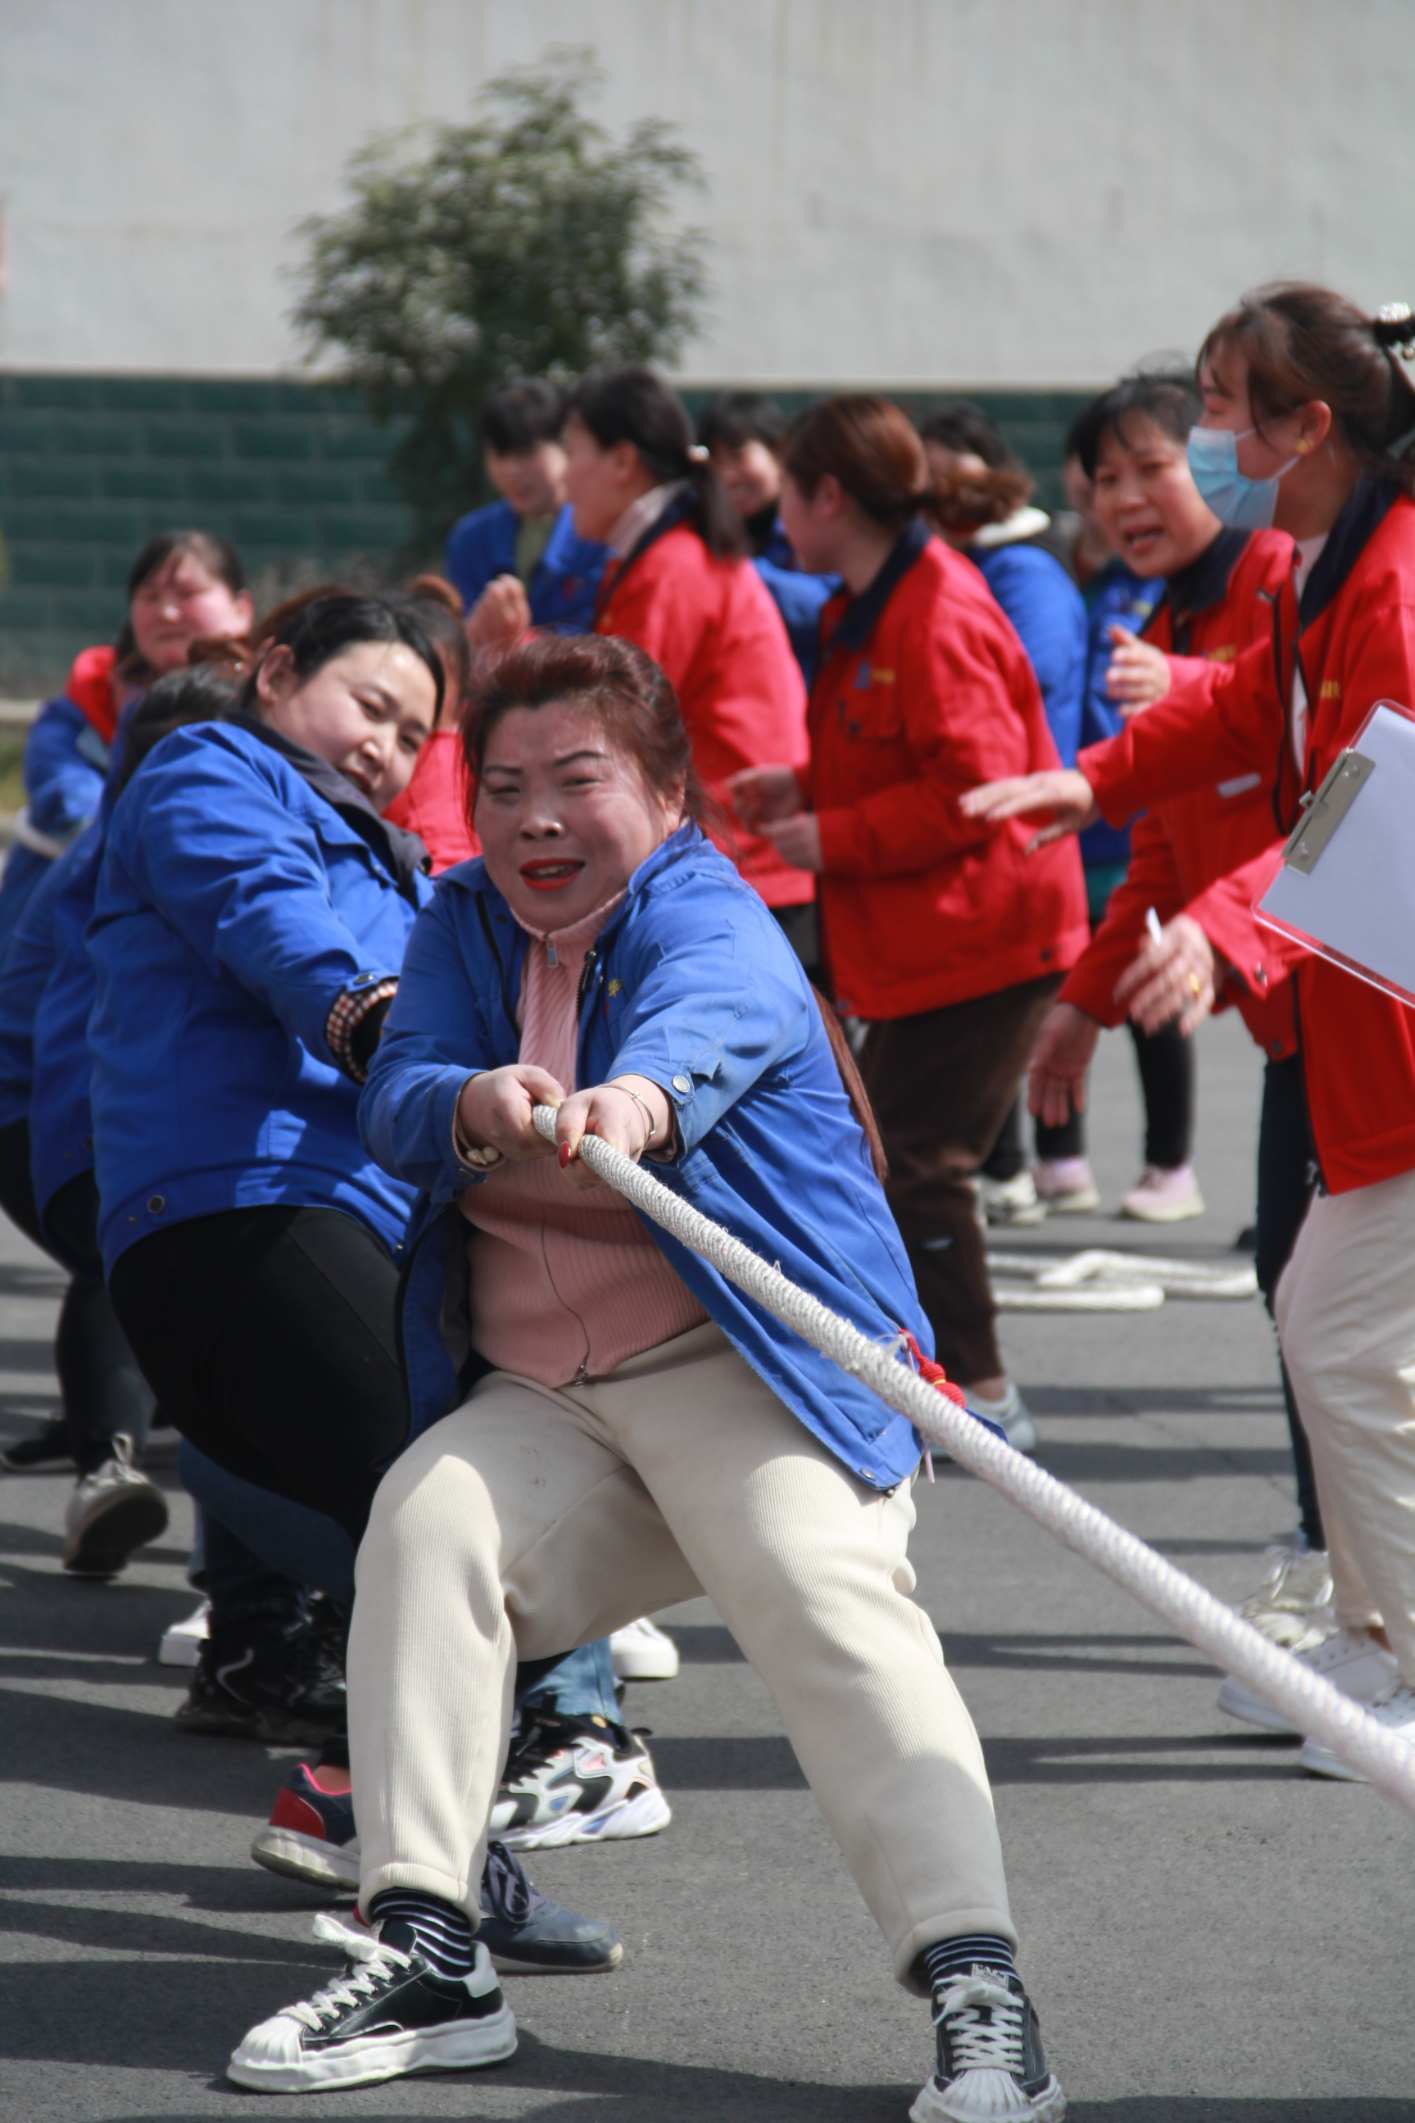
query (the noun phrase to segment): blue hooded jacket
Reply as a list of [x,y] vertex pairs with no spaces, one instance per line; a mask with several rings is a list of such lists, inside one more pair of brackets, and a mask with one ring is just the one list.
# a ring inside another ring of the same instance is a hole
[[[652,1167],[663,1183],[882,1344],[909,1330],[927,1353],[933,1347],[901,1241],[852,1112],[810,986],[767,907],[691,823],[646,858],[585,961],[576,1076],[583,1087],[629,1071],[658,1082],[673,1102],[681,1151],[675,1161]],[[515,1018],[528,940],[479,859],[446,872],[411,937],[399,988],[359,1107],[364,1142],[388,1171],[419,1187],[404,1294],[403,1340],[414,1429],[424,1428],[459,1403],[475,1363],[467,1323],[466,1225],[455,1198],[480,1176],[459,1164],[452,1145],[455,1102],[470,1073],[515,1063],[521,1042]],[[876,1491],[892,1488],[915,1469],[922,1449],[914,1429],[862,1384],[782,1327],[699,1257],[646,1220],[649,1233],[707,1312],[783,1403],[856,1477]]]
[[49,889],[51,969],[38,1000],[33,1027],[34,1049],[44,1066],[35,1070],[29,1105],[31,1174],[41,1223],[50,1202],[66,1183],[93,1168],[94,1158],[87,1029],[94,996],[94,971],[84,941],[93,910],[111,800],[107,792],[99,815],[55,867],[52,894]]
[[89,1030],[96,1169],[102,1204],[100,1235],[107,1273],[126,1247],[165,1225],[233,1208],[284,1203],[342,1209],[363,1219],[391,1247],[402,1238],[412,1194],[362,1154],[356,1128],[357,1086],[335,1066],[325,1040],[325,1022],[338,995],[397,974],[417,909],[432,895],[427,879],[409,867],[402,876],[389,850],[413,839],[386,828],[347,782],[327,770],[348,801],[321,794],[292,761],[309,757],[241,723],[200,723],[173,733],[156,747],[113,808],[88,941],[97,986]]
[[[97,813],[109,761],[109,748],[76,704],[62,695],[46,703],[37,714],[27,736],[24,757],[27,823],[34,831],[62,847]],[[7,854],[0,883],[0,952],[4,949],[32,892],[55,858],[20,841]]]
[[[609,553],[603,545],[579,538],[574,530],[572,509],[567,505],[560,511],[542,556],[533,569],[527,592],[533,624],[559,634],[593,631],[597,589]],[[445,547],[445,572],[469,609],[495,577],[516,574],[516,542],[520,519],[507,502],[496,501],[464,516],[451,529]]]
[[[57,959],[57,911],[76,874],[91,864],[95,847],[101,847],[101,835],[95,823],[58,860],[47,864],[14,926],[0,962],[0,1128],[9,1126],[30,1116],[32,1093],[36,1078],[37,1020],[43,995]],[[51,1074],[48,1054],[43,1077]]]

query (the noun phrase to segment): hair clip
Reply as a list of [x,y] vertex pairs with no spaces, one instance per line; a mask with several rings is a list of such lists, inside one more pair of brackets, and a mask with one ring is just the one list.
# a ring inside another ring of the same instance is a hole
[[700,443],[692,443],[687,450],[687,457],[690,462],[696,464],[703,464],[708,462],[710,453],[707,447]]
[[1382,305],[1377,309],[1375,320],[1377,339],[1384,348],[1408,360],[1415,355],[1415,313],[1408,302],[1395,302]]

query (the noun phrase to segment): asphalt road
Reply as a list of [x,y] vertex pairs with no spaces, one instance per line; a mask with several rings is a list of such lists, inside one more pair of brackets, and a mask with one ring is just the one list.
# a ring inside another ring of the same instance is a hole
[[[545,1857],[534,1874],[559,1899],[613,1918],[629,1952],[613,1977],[511,1980],[523,2040],[515,2061],[481,2076],[411,2080],[341,2096],[261,2101],[224,2085],[222,2064],[246,2026],[333,1973],[333,1958],[308,1937],[318,1898],[249,1864],[245,1848],[289,1759],[240,1742],[182,1737],[169,1723],[184,1681],[153,1663],[160,1629],[191,1604],[183,1575],[188,1512],[178,1496],[170,1533],[111,1587],[66,1582],[56,1540],[67,1485],[57,1477],[0,1477],[0,2119],[14,2123],[148,2123],[148,2119],[323,2116],[367,2123],[423,2118],[583,2119],[594,2123],[900,2123],[931,2057],[926,2008],[899,1993],[777,1725],[770,1700],[704,1602],[670,1616],[685,1661],[679,1682],[630,1691],[631,1721],[647,1725],[675,1821],[659,1838]],[[1029,1983],[1075,2115],[1092,2123],[1394,2123],[1415,2118],[1409,1924],[1412,1823],[1369,1789],[1303,1778],[1291,1749],[1220,1718],[1205,1661],[991,1491],[954,1471],[920,1493],[919,1584],[988,1747]],[[1154,1315],[1010,1318],[1005,1345],[1039,1417],[1045,1465],[1226,1598],[1251,1589],[1265,1543],[1291,1525],[1284,1431],[1267,1328],[1257,1304],[1171,1303]],[[1258,1080],[1254,1054],[1235,1025],[1203,1034],[1199,1165],[1210,1213],[1163,1241],[1103,1218],[1068,1221],[1059,1236],[1222,1258],[1249,1213]],[[9,1231],[0,1236],[0,1432],[14,1433],[55,1405],[49,1350],[58,1278]],[[1107,1041],[1097,1084],[1094,1158],[1110,1202],[1134,1179],[1138,1120],[1128,1045]]]

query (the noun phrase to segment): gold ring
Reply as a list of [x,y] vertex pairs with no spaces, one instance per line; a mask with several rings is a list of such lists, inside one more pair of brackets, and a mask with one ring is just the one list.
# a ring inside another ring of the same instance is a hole
[[1195,973],[1191,972],[1188,977],[1188,984],[1192,996],[1198,998],[1202,992],[1202,984],[1199,978]]

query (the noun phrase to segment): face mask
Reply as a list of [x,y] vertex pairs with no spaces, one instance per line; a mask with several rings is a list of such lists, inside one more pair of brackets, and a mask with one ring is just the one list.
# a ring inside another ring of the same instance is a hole
[[1236,454],[1238,442],[1258,432],[1255,427],[1238,433],[1229,430],[1196,427],[1190,430],[1187,445],[1188,464],[1197,490],[1209,509],[1228,527],[1248,531],[1266,528],[1273,524],[1280,481],[1300,459],[1294,454],[1276,473],[1265,479],[1251,479],[1238,469]]

